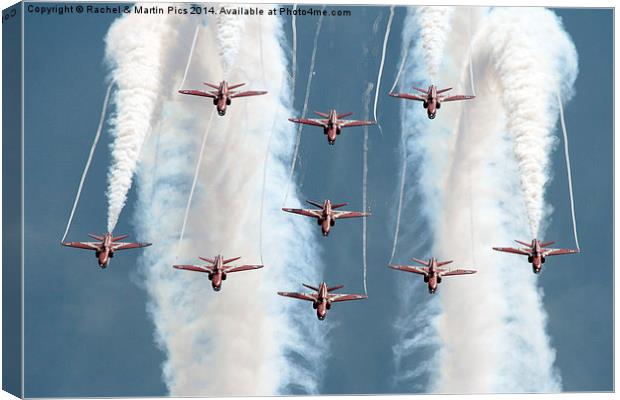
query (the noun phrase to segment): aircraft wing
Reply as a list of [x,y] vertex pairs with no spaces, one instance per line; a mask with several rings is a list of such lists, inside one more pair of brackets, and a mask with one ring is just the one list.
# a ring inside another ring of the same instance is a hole
[[388,267],[393,269],[414,273],[424,275],[428,275],[428,267],[419,267],[404,265],[388,265]]
[[316,119],[293,118],[292,118],[287,119],[292,122],[310,125],[325,127],[327,124],[326,120]]
[[463,100],[467,100],[475,98],[475,96],[471,95],[457,95],[453,96],[450,96],[442,98],[440,98],[440,101],[443,102],[456,101]]
[[276,292],[279,293],[277,294],[282,296],[294,298],[302,300],[311,301],[315,301],[317,295],[315,294],[310,294],[291,292]]
[[328,297],[329,297],[329,301],[333,302],[337,302],[365,299],[369,297],[365,295],[351,294],[329,294]]
[[310,217],[319,218],[321,217],[321,210],[300,209],[286,208],[282,208],[283,211],[287,212],[301,215]]
[[187,270],[206,273],[211,272],[212,272],[212,268],[205,266],[205,267],[194,265],[173,265],[173,268],[178,269]]
[[504,252],[512,253],[516,254],[525,255],[530,255],[530,252],[529,252],[522,250],[513,248],[493,247],[493,250]]
[[376,124],[376,121],[355,120],[341,120],[338,122],[341,128],[349,127],[362,126],[371,125]]
[[114,251],[130,249],[146,247],[147,247],[153,244],[151,243],[139,243],[141,242],[131,243],[117,242],[112,244],[112,247]]
[[473,274],[477,272],[476,270],[457,269],[455,270],[450,271],[443,273],[442,271],[441,276],[447,276],[462,275]]
[[203,91],[197,90],[179,90],[178,92],[182,94],[192,95],[199,96],[203,97],[216,98],[217,96],[211,93]]
[[234,272],[238,272],[263,268],[263,265],[244,265],[237,267],[233,267],[224,271],[227,273]]
[[61,242],[61,245],[65,246],[90,250],[98,250],[100,247],[101,243],[99,242]]
[[581,251],[578,249],[545,249],[544,251],[544,255],[546,256],[550,256],[568,254],[573,254],[578,253]]
[[246,92],[242,92],[230,94],[229,98],[245,97],[252,96],[263,95],[267,93],[267,91],[244,91]]
[[389,96],[394,97],[402,98],[410,100],[426,101],[426,97],[421,96],[412,94],[400,93],[389,93]]
[[363,217],[371,215],[370,213],[362,212],[342,211],[333,211],[332,214],[334,219],[343,219],[350,218]]

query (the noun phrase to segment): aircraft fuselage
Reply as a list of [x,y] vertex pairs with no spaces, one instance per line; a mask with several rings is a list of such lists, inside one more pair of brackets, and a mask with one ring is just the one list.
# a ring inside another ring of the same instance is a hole
[[321,226],[323,236],[325,237],[329,236],[330,228],[335,225],[335,221],[332,217],[332,213],[331,202],[330,200],[325,200],[323,207],[322,217],[319,219],[319,223]]
[[99,267],[103,269],[107,267],[109,263],[109,259],[113,257],[112,242],[112,236],[110,233],[106,233],[103,238],[103,240],[100,249],[96,251],[95,255],[98,260]]
[[223,270],[223,259],[221,255],[217,255],[215,264],[213,268],[213,272],[208,275],[209,281],[210,279],[212,283],[212,287],[214,291],[220,291],[222,283],[226,278],[226,274]]
[[326,318],[327,312],[331,307],[330,303],[327,299],[327,285],[324,283],[322,283],[319,288],[318,298],[317,299],[313,306],[317,311],[317,317],[319,320],[323,320]]
[[423,106],[427,109],[427,114],[429,119],[434,119],[437,111],[440,107],[440,103],[437,99],[437,88],[433,85],[431,85],[428,90],[427,96],[427,100],[423,102]]

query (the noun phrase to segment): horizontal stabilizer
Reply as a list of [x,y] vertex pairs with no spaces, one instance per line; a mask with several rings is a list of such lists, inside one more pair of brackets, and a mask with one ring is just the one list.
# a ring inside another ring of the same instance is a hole
[[198,257],[199,259],[209,263],[213,264],[215,263],[215,259],[210,258]]
[[414,86],[413,89],[414,89],[425,94],[429,93],[428,92],[428,90],[426,89],[419,88]]
[[208,86],[215,89],[219,89],[219,86],[217,85],[206,82],[204,82],[204,85]]
[[316,207],[318,207],[322,209],[323,207],[323,205],[317,202],[310,200],[306,200],[307,203],[312,205]]
[[228,88],[229,90],[234,89],[235,89],[244,85],[246,84],[244,83],[239,83],[241,84],[230,85]]
[[344,202],[342,203],[334,204],[332,205],[332,209],[335,209],[340,208],[344,206],[348,205],[348,202]]
[[237,257],[233,258],[227,259],[223,261],[223,264],[227,264],[231,262],[235,261],[241,258],[242,257]]
[[340,289],[344,287],[344,285],[336,285],[338,286],[331,287],[327,289],[328,292],[332,292],[332,291]]
[[313,110],[314,114],[315,114],[324,118],[328,118],[329,117],[328,114],[322,112],[314,111]]
[[531,244],[529,243],[517,240],[515,240],[515,242],[520,244],[524,246],[531,247]]
[[129,237],[129,235],[127,234],[123,235],[122,235],[115,237],[112,238],[112,241],[115,242]]
[[353,112],[347,112],[349,113],[338,114],[337,117],[339,119],[347,117],[353,115]]
[[313,286],[303,283],[302,284],[303,286],[310,289],[318,292],[319,290],[319,289]]
[[442,90],[437,90],[437,94],[440,94],[448,91],[452,89],[450,86],[449,88],[441,89]]
[[550,242],[545,242],[540,244],[541,247],[546,247],[551,245],[555,243],[555,241],[548,241]]
[[441,266],[452,263],[454,261],[452,260],[447,260],[449,261],[437,262],[437,266]]
[[103,236],[101,236],[93,234],[89,234],[87,235],[96,240],[103,241]]
[[429,266],[429,262],[427,261],[422,260],[414,258],[412,258],[412,260],[420,264],[425,266]]

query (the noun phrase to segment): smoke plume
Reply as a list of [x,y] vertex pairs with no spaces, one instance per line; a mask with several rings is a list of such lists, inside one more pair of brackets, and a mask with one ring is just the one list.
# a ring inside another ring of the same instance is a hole
[[454,7],[438,6],[425,6],[417,8],[417,16],[420,32],[420,39],[422,50],[422,55],[426,65],[431,82],[435,82],[439,69],[441,65],[446,42],[449,38],[451,27],[451,19],[454,12]]
[[151,129],[151,119],[161,96],[163,74],[161,55],[165,46],[164,41],[170,38],[169,16],[163,15],[151,15],[127,14],[113,23],[105,39],[106,45],[106,58],[111,68],[111,76],[116,88],[113,99],[115,114],[110,121],[113,140],[111,147],[111,164],[108,174],[107,196],[108,200],[108,218],[107,229],[109,233],[113,231],[124,206],[140,156],[142,146]]

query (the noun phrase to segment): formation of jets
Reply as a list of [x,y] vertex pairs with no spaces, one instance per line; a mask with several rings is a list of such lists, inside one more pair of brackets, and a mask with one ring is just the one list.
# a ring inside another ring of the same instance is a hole
[[[323,236],[327,237],[338,219],[365,217],[370,216],[369,212],[347,211],[335,211],[349,203],[334,204],[328,199],[322,203],[306,200],[314,209],[281,208],[286,212],[314,218],[321,229]],[[343,285],[328,287],[327,283],[321,282],[318,287],[302,284],[306,288],[311,289],[313,293],[278,292],[279,295],[312,302],[313,307],[319,320],[324,320],[332,303],[353,300],[367,299],[367,295],[332,293],[336,290],[343,288]],[[412,260],[422,266],[402,265],[388,265],[388,268],[422,275],[430,294],[435,293],[443,277],[474,274],[478,270],[470,269],[453,269],[441,268],[454,261],[439,261],[432,256],[426,261],[413,258]],[[206,273],[214,291],[220,291],[223,282],[229,273],[260,269],[264,265],[245,265],[235,266],[229,264],[242,258],[238,257],[226,259],[219,254],[212,258],[198,257],[207,265],[172,265],[176,269]],[[115,236],[109,231],[102,236],[88,234],[98,242],[60,242],[64,246],[93,250],[98,260],[99,267],[106,268],[115,251],[151,246],[151,243],[122,242],[128,235]],[[322,127],[329,145],[334,145],[337,137],[343,128],[376,124],[376,121],[356,120],[343,119],[353,114],[350,112],[339,114],[332,108],[328,113],[314,112],[321,119],[303,118],[288,118],[291,122]],[[264,95],[267,91],[235,91],[246,83],[230,85],[225,80],[217,85],[205,82],[212,90],[178,90],[182,94],[212,98],[218,114],[223,117],[233,98]],[[515,241],[524,247],[515,248],[501,247],[493,247],[493,250],[528,256],[527,260],[532,266],[534,273],[539,274],[547,256],[578,253],[580,249],[559,249],[547,248],[555,242],[542,242],[534,238],[530,243]],[[443,94],[453,88],[438,89],[434,84],[425,89],[412,87],[421,94],[397,93],[388,93],[393,97],[421,101],[429,119],[434,119],[443,102],[474,99],[473,95],[460,95],[448,96]]]

